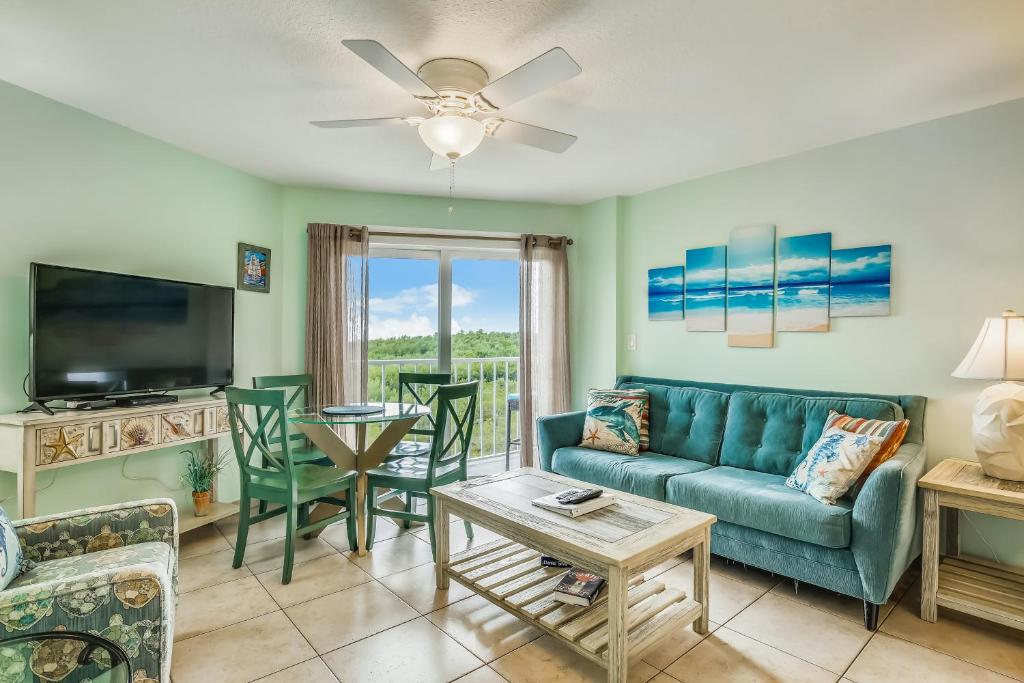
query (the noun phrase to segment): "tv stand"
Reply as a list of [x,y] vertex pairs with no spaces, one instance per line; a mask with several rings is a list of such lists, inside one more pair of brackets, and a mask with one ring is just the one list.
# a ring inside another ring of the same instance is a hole
[[222,385],[215,388],[208,393],[212,397],[218,397],[223,394],[226,388],[226,385]]
[[[182,448],[190,446],[206,457],[216,457],[218,451],[228,446],[223,437],[230,437],[230,423],[225,400],[200,396],[183,398],[172,404],[109,408],[84,411],[60,410],[53,416],[38,411],[27,414],[0,415],[0,472],[14,473],[17,478],[17,507],[12,501],[4,506],[12,517],[24,518],[36,515],[36,474],[48,471],[53,475],[60,468],[62,477],[75,478],[75,471],[66,470],[80,464],[169,449],[179,450],[177,467],[184,466]],[[194,517],[190,504],[179,511],[179,531],[183,532],[238,512],[238,502],[216,502],[208,516]]]
[[32,402],[31,404],[17,412],[21,414],[35,412],[42,412],[48,414],[46,415],[54,416],[55,414],[54,410],[47,406],[45,401],[41,402]]

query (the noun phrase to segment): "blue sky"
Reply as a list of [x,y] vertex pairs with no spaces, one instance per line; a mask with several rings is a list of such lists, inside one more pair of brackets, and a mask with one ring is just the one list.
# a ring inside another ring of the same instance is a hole
[[719,246],[691,249],[686,250],[685,263],[688,274],[686,284],[688,290],[715,288],[724,288],[726,284],[726,248],[723,244]]
[[774,286],[775,248],[775,228],[772,224],[732,229],[727,252],[728,266],[729,288]]
[[[414,336],[435,334],[437,327],[437,296],[438,264],[435,260],[415,259],[371,258],[369,274],[370,304],[369,338],[387,338],[405,335]],[[518,260],[476,260],[455,258],[452,262],[452,307],[453,333],[462,330],[513,331],[518,330]]]
[[836,283],[865,282],[888,282],[890,278],[891,256],[891,245],[879,245],[875,246],[833,250],[832,255],[831,282]]
[[788,237],[779,239],[779,248],[778,281],[779,285],[811,284],[827,284],[829,280],[829,269],[831,250],[831,233],[812,234]]

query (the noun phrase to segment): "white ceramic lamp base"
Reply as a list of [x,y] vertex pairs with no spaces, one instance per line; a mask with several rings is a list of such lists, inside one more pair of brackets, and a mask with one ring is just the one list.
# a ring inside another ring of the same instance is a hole
[[993,477],[1024,482],[1024,386],[1010,381],[988,387],[979,395],[973,415],[974,447],[980,464],[986,474]]

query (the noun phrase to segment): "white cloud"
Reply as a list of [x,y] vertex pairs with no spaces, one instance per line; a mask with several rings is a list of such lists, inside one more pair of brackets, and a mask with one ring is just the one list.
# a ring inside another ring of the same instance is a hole
[[840,261],[834,261],[832,264],[832,275],[843,275],[862,270],[872,265],[886,265],[890,263],[890,253],[886,252],[882,252],[873,256],[863,256],[848,262]]
[[767,263],[751,265],[737,268],[730,268],[728,271],[729,281],[735,284],[742,283],[751,283],[768,282],[772,280],[774,275],[774,263]]
[[726,272],[725,268],[707,268],[705,269],[698,269],[691,271],[686,274],[686,278],[689,286],[698,288],[706,286],[711,283],[719,284],[725,282]]
[[790,273],[820,270],[828,272],[830,258],[826,257],[818,258],[810,258],[794,257],[780,260],[779,265],[780,272]]
[[405,318],[394,317],[382,318],[374,315],[370,315],[369,326],[369,339],[379,339],[406,336],[418,336],[431,335],[436,332],[436,318],[414,313]]
[[681,287],[683,284],[683,275],[670,277],[656,276],[649,280],[649,286],[662,287]]
[[[438,302],[438,284],[429,284],[402,290],[392,296],[371,298],[369,302],[369,308],[372,314],[400,314],[410,309],[415,309],[411,312],[436,311]],[[452,288],[452,307],[466,306],[474,302],[477,297],[477,292],[453,283]]]

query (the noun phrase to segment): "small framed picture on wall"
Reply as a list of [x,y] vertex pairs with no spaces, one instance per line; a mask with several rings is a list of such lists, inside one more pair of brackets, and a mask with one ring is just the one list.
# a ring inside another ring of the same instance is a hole
[[244,243],[239,243],[237,255],[237,290],[270,293],[271,249]]

